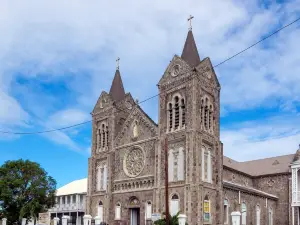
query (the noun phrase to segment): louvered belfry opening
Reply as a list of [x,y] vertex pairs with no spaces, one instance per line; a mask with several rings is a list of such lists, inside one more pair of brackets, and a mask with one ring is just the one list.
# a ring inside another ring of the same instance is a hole
[[175,127],[174,125],[175,130],[178,129],[179,125],[179,99],[177,95],[175,98],[175,106],[174,104],[175,112],[175,125],[174,123]]
[[172,103],[169,103],[169,110],[168,108],[169,114],[169,131],[172,131],[173,125],[173,110]]
[[102,137],[103,135],[102,142],[102,148],[106,147],[105,146],[105,138],[106,140],[105,135],[105,126],[106,125],[102,124]]
[[183,99],[181,99],[181,103],[182,115],[182,127],[186,126],[185,125],[185,100]]
[[213,114],[213,106],[208,98],[209,97],[205,97],[201,99],[200,116],[200,124],[202,129],[207,131],[211,133],[213,132],[214,121],[215,121]]

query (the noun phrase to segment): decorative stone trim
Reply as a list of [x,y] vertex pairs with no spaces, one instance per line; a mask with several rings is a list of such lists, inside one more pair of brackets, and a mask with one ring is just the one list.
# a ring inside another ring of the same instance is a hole
[[228,188],[233,190],[244,191],[244,192],[260,196],[265,197],[276,200],[278,200],[278,197],[275,195],[270,194],[251,187],[245,187],[245,186],[234,183],[232,183],[228,181],[223,181],[223,184],[224,188]]
[[115,150],[120,149],[132,146],[137,145],[151,141],[156,140],[158,140],[158,136],[156,137],[150,138],[143,140],[135,142],[134,142],[127,144],[119,146],[114,149],[117,149]]
[[153,177],[143,178],[138,178],[130,180],[124,181],[115,181],[113,185],[113,188],[114,192],[132,191],[140,189],[152,189],[154,186],[154,177],[152,176]]
[[123,169],[126,175],[130,177],[135,177],[139,175],[143,170],[145,165],[145,159],[146,159],[144,150],[139,146],[136,145],[126,151],[123,161]]

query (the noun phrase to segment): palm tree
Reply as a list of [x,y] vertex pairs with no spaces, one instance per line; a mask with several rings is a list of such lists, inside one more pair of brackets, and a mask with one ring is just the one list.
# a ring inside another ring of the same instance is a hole
[[[179,225],[179,222],[178,217],[180,213],[179,211],[177,214],[173,216],[169,215],[170,220],[170,224],[168,225]],[[166,225],[166,218],[165,218],[158,220],[154,222],[154,225]],[[165,213],[162,214],[165,215]],[[186,225],[188,225],[187,222]]]

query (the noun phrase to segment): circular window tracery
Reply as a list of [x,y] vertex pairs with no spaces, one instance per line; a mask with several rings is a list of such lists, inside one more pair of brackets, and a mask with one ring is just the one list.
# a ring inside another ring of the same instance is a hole
[[176,64],[177,65],[174,65],[173,69],[172,67],[171,75],[174,77],[178,76],[180,72],[180,65]]
[[145,162],[145,158],[143,150],[139,147],[134,147],[134,148],[127,151],[124,158],[123,167],[125,174],[130,177],[135,177],[139,175],[142,171],[144,167]]

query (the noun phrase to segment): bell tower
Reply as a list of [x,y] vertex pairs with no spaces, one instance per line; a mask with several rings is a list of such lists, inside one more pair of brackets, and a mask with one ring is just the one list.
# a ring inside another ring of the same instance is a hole
[[[159,138],[161,145],[167,138],[168,144],[169,198],[170,213],[173,214],[179,211],[187,215],[189,224],[221,224],[223,216],[223,200],[222,177],[223,153],[219,135],[220,85],[209,58],[200,59],[198,51],[192,30],[190,17],[190,26],[181,56],[175,55],[163,75],[158,85],[160,97],[159,102]],[[164,182],[165,178],[164,173],[157,174],[159,195],[156,200],[161,207],[159,210],[164,211],[164,192]],[[158,150],[158,171],[164,171],[165,165],[165,160],[162,148]]]
[[130,112],[127,106],[129,104],[133,104],[133,100],[130,94],[125,94],[125,92],[118,64],[119,58],[117,61],[117,67],[109,93],[103,90],[91,114],[93,119],[92,124],[92,145],[91,156],[89,159],[87,201],[86,213],[92,215],[97,215],[101,217],[102,221],[109,221],[109,214],[112,185],[115,148],[115,139],[123,124]]

